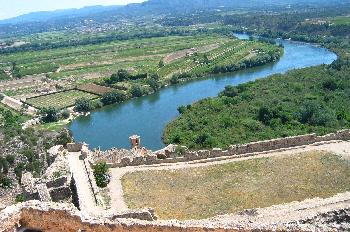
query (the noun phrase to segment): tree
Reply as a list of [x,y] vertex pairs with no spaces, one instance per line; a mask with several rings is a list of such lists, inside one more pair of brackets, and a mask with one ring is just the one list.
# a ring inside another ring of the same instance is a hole
[[337,82],[333,79],[329,79],[325,81],[322,84],[322,85],[325,90],[334,91],[338,88],[338,86]]
[[41,115],[42,121],[46,123],[53,122],[57,122],[59,119],[59,113],[57,109],[53,107],[47,107],[49,108],[44,108],[40,110],[39,114]]
[[104,105],[108,105],[121,102],[125,100],[126,98],[125,94],[124,94],[120,92],[109,92],[102,95],[101,101],[103,104]]
[[150,76],[151,79],[158,81],[160,80],[160,76],[156,73],[152,73]]
[[110,181],[110,177],[108,173],[109,169],[107,164],[105,163],[99,163],[94,166],[94,171],[93,171],[97,186],[101,188],[103,188],[107,187],[107,186]]
[[68,119],[70,116],[70,112],[66,109],[61,112],[61,117],[64,119]]
[[159,84],[156,80],[152,78],[153,79],[148,79],[147,82],[148,85],[152,88],[154,92],[157,92],[159,88]]
[[164,61],[162,60],[160,60],[158,66],[160,68],[164,67],[165,65]]
[[64,129],[60,131],[58,136],[57,138],[56,145],[65,145],[69,143],[73,142],[72,135],[70,131],[66,129]]
[[258,120],[265,124],[265,126],[266,124],[267,126],[274,117],[274,115],[271,109],[266,106],[261,106],[263,107],[260,107],[258,114]]
[[224,90],[224,92],[223,90],[220,94],[220,96],[232,97],[236,97],[238,95],[239,91],[237,87],[231,86],[226,86]]
[[127,70],[121,69],[119,71],[118,69],[117,75],[118,75],[120,80],[123,81],[129,79],[130,76]]
[[130,77],[130,75],[127,70],[121,69],[116,73],[112,74],[111,76],[107,81],[106,79],[106,83],[111,84],[124,81],[129,79]]
[[170,80],[171,85],[172,84],[176,84],[179,83],[179,79],[178,76],[174,75],[173,75]]
[[141,97],[143,94],[143,92],[140,86],[141,85],[132,85],[129,91],[131,92],[129,93],[133,96],[131,97]]
[[92,105],[91,103],[88,99],[84,98],[80,98],[75,101],[75,105],[74,110],[78,112],[87,112],[91,110],[92,109]]

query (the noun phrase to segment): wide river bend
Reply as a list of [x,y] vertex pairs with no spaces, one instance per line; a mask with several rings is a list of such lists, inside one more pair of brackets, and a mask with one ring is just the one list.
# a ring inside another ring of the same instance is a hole
[[[88,116],[84,117],[80,117],[73,121],[69,126],[76,141],[83,141],[89,144],[91,148],[98,148],[105,150],[115,147],[120,148],[130,148],[129,135],[137,134],[141,136],[141,145],[149,149],[156,150],[160,149],[164,146],[162,139],[163,130],[167,124],[178,116],[177,108],[182,105],[187,105],[208,97],[214,97],[228,85],[236,85],[258,79],[267,77],[273,74],[286,72],[293,69],[308,67],[324,64],[329,64],[337,59],[337,55],[326,49],[316,45],[298,42],[282,40],[277,41],[283,44],[285,49],[284,54],[278,62],[260,67],[219,76],[209,76],[205,78],[161,89],[158,93],[127,101],[121,104],[108,106],[93,112]],[[239,34],[234,34],[241,39],[247,39],[247,35]]]

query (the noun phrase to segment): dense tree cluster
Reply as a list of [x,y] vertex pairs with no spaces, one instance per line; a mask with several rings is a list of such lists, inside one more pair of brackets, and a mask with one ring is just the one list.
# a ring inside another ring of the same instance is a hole
[[243,143],[268,139],[309,133],[314,132],[321,134],[333,132],[342,128],[350,128],[350,111],[349,107],[350,97],[350,63],[345,63],[339,68],[337,60],[333,65],[316,67],[293,71],[286,74],[276,75],[269,78],[236,86],[228,86],[217,98],[205,99],[189,107],[179,107],[181,116],[167,126],[164,137],[166,143],[176,143],[194,148],[226,147],[231,144]]

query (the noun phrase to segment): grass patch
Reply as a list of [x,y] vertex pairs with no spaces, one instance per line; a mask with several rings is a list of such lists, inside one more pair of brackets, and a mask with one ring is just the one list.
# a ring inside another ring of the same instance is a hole
[[67,125],[66,121],[61,121],[57,122],[54,122],[50,123],[40,124],[34,127],[40,130],[50,131],[54,132],[58,132],[62,130]]
[[336,25],[350,25],[350,16],[340,16],[336,17],[332,19],[331,20],[332,23]]
[[26,103],[27,103],[39,109],[52,106],[58,109],[60,109],[67,108],[74,105],[76,100],[80,98],[85,98],[91,100],[98,98],[98,96],[94,94],[88,93],[82,91],[76,90],[71,90],[67,91],[59,92],[53,94],[45,95],[33,98],[27,99]]
[[310,152],[292,156],[255,159],[214,166],[170,171],[152,171],[131,173],[124,176],[122,180],[125,200],[130,208],[137,208],[150,207],[154,208],[161,219],[202,219],[222,214],[238,212],[248,208],[267,207],[272,205],[304,200],[308,198],[321,197],[329,197],[341,192],[350,191],[350,163],[339,156],[324,152]]

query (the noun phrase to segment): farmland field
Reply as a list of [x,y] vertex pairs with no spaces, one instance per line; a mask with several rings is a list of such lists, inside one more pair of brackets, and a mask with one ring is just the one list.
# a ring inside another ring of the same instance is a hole
[[332,19],[331,18],[331,22],[335,24],[336,25],[350,25],[350,16],[339,16],[337,17],[336,17]]
[[291,156],[264,158],[241,161],[199,168],[190,168],[178,170],[150,171],[129,173],[123,177],[122,181],[125,199],[129,208],[140,208],[149,207],[154,208],[158,216],[162,219],[202,219],[222,214],[233,213],[248,209],[262,207],[303,200],[316,197],[329,197],[341,192],[350,191],[350,163],[339,156],[324,152],[309,152]]
[[39,109],[48,107],[52,107],[51,106],[55,108],[60,109],[66,108],[74,105],[76,100],[80,98],[84,98],[92,100],[98,98],[98,96],[94,94],[88,93],[82,91],[76,90],[67,90],[69,91],[58,92],[53,94],[45,95],[33,98],[27,99],[26,103],[27,103]]
[[[5,63],[9,64],[16,62],[15,70],[17,75],[22,76],[35,74],[48,73],[48,77],[55,79],[59,79],[72,76],[76,78],[93,73],[100,77],[106,77],[120,69],[125,69],[132,70],[133,73],[152,73],[159,72],[160,76],[166,76],[178,70],[178,67],[183,67],[182,71],[193,69],[195,65],[192,60],[185,57],[172,62],[160,69],[159,70],[158,63],[168,55],[174,52],[192,48],[198,48],[198,53],[207,55],[216,59],[221,62],[231,57],[236,52],[240,52],[234,57],[235,61],[239,61],[239,59],[248,55],[252,49],[260,48],[267,52],[274,49],[274,46],[257,42],[236,40],[232,37],[213,34],[211,35],[185,36],[177,36],[161,37],[142,39],[133,39],[125,41],[116,41],[94,45],[85,45],[63,48],[21,52],[0,55],[0,63]],[[236,48],[230,50],[227,48]]]

